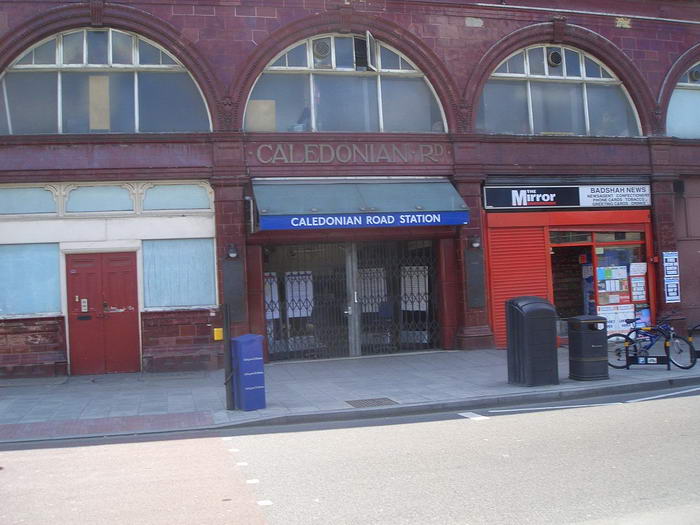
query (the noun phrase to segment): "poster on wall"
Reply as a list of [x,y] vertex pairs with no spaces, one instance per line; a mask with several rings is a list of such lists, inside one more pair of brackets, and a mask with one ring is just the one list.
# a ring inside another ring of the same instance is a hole
[[679,277],[678,255],[678,251],[673,252],[663,252],[664,277]]
[[605,317],[607,320],[607,329],[608,333],[625,333],[634,326],[625,322],[626,319],[631,319],[635,318],[635,305],[631,304],[622,304],[618,305],[598,306],[598,315]]
[[680,295],[680,284],[678,278],[665,278],[664,286],[665,296],[665,303],[677,303],[681,302]]
[[664,273],[664,283],[665,303],[681,303],[680,293],[679,266],[678,251],[674,251],[672,252],[662,252]]

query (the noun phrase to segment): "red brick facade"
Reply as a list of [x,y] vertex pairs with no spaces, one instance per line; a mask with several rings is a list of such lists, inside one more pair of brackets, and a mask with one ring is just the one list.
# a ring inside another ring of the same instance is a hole
[[[679,228],[677,219],[687,217],[684,196],[673,182],[682,179],[697,195],[697,167],[700,163],[700,141],[664,137],[667,107],[678,77],[700,59],[700,5],[691,1],[621,2],[532,0],[524,3],[532,9],[461,2],[325,0],[213,0],[206,2],[164,0],[35,2],[15,0],[0,2],[0,69],[4,69],[25,49],[56,32],[79,27],[111,27],[131,31],[159,43],[187,67],[199,85],[212,114],[213,133],[196,134],[0,136],[0,183],[35,183],[104,180],[208,180],[214,189],[217,256],[222,259],[229,244],[236,244],[246,264],[248,317],[232,327],[233,335],[264,330],[261,245],[267,239],[289,242],[283,235],[266,237],[246,233],[245,201],[251,177],[279,176],[394,175],[438,175],[450,177],[472,212],[470,225],[436,234],[455,255],[441,270],[450,286],[443,287],[442,312],[449,312],[442,328],[445,345],[460,348],[484,347],[493,343],[488,307],[470,308],[464,281],[464,252],[471,237],[483,238],[482,182],[493,176],[550,176],[632,178],[652,186],[656,252],[675,250],[682,238],[683,308],[693,322],[700,322],[700,284],[687,275],[697,275],[699,228]],[[244,106],[257,76],[275,55],[296,41],[321,33],[363,33],[367,30],[408,57],[427,75],[444,107],[448,134],[247,134],[242,132]],[[619,138],[484,135],[475,132],[475,112],[484,83],[499,62],[518,49],[537,43],[558,43],[576,47],[599,58],[623,82],[637,110],[643,137]],[[222,321],[208,311],[150,312],[141,313],[143,371],[210,369],[220,365],[222,346],[212,340],[211,329]],[[256,159],[256,144],[290,142],[335,144],[373,142],[445,145],[448,161],[417,163],[261,165]],[[63,318],[0,320],[0,374],[33,373],[42,365],[45,372],[65,373],[67,349]],[[334,236],[320,233],[305,237],[309,242]],[[389,233],[372,232],[362,238],[378,238]]]
[[176,311],[167,313],[155,312],[142,313],[142,352],[143,370],[149,372],[165,372],[191,370],[211,370],[220,367],[223,345],[212,340],[213,326],[221,326],[221,321],[214,312],[207,310],[198,310],[194,311]]
[[37,319],[19,319],[0,322],[0,377],[50,376],[55,375],[62,375],[67,373],[67,367],[65,325],[63,318],[39,318]]

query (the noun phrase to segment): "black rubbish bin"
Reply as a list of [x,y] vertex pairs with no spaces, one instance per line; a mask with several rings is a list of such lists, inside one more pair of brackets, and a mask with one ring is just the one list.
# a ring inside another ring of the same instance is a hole
[[607,318],[593,315],[582,315],[569,318],[568,324],[570,379],[579,380],[596,380],[609,379],[607,348]]
[[538,297],[523,296],[510,299],[506,303],[506,309],[508,377],[508,383],[529,386],[559,384],[556,327],[557,316],[554,306],[545,299]]

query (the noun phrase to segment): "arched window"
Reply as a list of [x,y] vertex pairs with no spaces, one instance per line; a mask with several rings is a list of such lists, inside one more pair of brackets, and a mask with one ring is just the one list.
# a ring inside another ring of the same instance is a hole
[[674,90],[669,103],[667,118],[667,135],[682,138],[700,138],[700,62],[693,66],[681,77]]
[[600,62],[578,50],[560,46],[536,45],[517,52],[501,63],[492,74],[484,87],[478,111],[477,129],[489,133],[614,136],[635,136],[641,134],[638,119],[627,94],[620,81]]
[[244,127],[246,131],[395,132],[444,132],[446,128],[442,110],[427,79],[408,59],[386,45],[376,41],[368,32],[365,36],[331,35],[318,36],[294,44],[271,62],[257,80],[247,103]]
[[79,29],[61,33],[32,47],[11,65],[2,75],[0,105],[0,134],[179,132],[207,132],[211,130],[210,118],[201,92],[186,69],[162,48],[135,35],[112,29]]

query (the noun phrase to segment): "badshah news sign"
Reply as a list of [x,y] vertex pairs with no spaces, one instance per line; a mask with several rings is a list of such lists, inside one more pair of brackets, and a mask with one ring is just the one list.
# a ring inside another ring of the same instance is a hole
[[527,186],[519,187],[493,186],[484,188],[484,201],[486,209],[502,209],[583,207],[590,208],[629,207],[643,207],[651,205],[650,185],[587,185],[585,186]]

